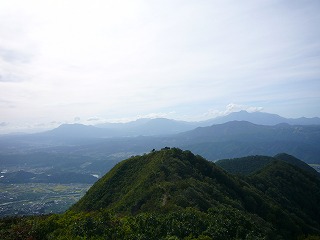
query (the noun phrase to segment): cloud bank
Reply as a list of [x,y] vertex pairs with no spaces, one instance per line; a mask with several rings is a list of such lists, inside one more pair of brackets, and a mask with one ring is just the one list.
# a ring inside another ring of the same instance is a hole
[[[171,118],[200,120],[207,111],[209,116],[214,116],[214,110],[220,112],[242,109],[252,111],[263,109],[287,117],[320,116],[320,44],[318,40],[320,36],[320,3],[316,1],[252,1],[240,2],[235,0],[225,1],[143,1],[74,1],[25,1],[13,0],[0,2],[0,99],[10,104],[0,103],[0,121],[16,125],[57,122],[73,122],[76,115],[81,119],[90,119],[93,115],[105,119],[131,119],[137,116],[147,116],[153,113],[163,113]],[[221,109],[231,102],[237,103],[225,110]],[[261,106],[257,110],[247,106]]]

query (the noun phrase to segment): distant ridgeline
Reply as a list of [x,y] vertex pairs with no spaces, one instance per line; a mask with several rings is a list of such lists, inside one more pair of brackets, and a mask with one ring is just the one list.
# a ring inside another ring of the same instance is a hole
[[7,239],[190,239],[301,239],[320,239],[320,178],[318,173],[298,159],[286,154],[280,154],[274,157],[257,156],[219,161],[216,164],[190,152],[174,148],[166,148],[140,156],[132,157],[119,163],[109,172],[95,183],[81,200],[73,206],[63,215],[9,219],[0,220],[0,239]]

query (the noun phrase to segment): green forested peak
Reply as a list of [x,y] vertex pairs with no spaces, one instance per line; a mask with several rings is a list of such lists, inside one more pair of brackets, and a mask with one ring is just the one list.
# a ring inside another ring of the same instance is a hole
[[190,207],[195,207],[201,210],[205,210],[220,203],[224,203],[235,206],[239,208],[244,208],[237,198],[241,198],[244,192],[240,185],[239,181],[219,168],[213,163],[193,154],[189,151],[185,151],[175,148],[164,148],[164,149],[140,156],[134,156],[118,164],[108,173],[97,182],[78,203],[70,209],[79,211],[83,210],[87,211],[96,210],[103,208],[112,209],[119,212],[130,213],[135,213],[147,211],[154,211],[159,212]]

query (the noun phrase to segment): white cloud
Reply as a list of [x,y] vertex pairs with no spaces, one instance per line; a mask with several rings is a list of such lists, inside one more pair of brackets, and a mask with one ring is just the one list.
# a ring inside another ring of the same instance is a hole
[[256,107],[243,105],[239,104],[231,103],[226,106],[226,110],[223,113],[223,115],[227,115],[233,112],[237,112],[243,110],[250,112],[259,112],[263,110],[263,107]]
[[[4,122],[18,122],[18,118],[29,122],[49,122],[55,119],[61,122],[68,122],[76,116],[85,120],[97,115],[104,119],[131,119],[135,116],[151,113],[177,111],[169,116],[177,118],[191,118],[204,112],[211,106],[216,110],[231,102],[245,103],[249,106],[258,105],[280,114],[284,113],[288,116],[298,114],[319,115],[320,103],[319,84],[320,68],[320,45],[317,40],[320,35],[319,3],[293,3],[289,5],[276,1],[265,1],[240,3],[236,1],[209,1],[205,2],[183,1],[111,1],[94,0],[90,1],[44,1],[34,0],[26,1],[13,0],[0,2],[0,94],[2,99],[10,103],[14,108],[0,102],[0,110]],[[309,108],[303,107],[294,111],[284,105],[294,101],[307,101]],[[233,106],[233,109],[242,108],[253,112],[256,108]],[[225,110],[211,111],[210,116],[216,115]]]
[[201,120],[205,120],[209,118],[213,118],[227,115],[234,112],[238,112],[243,110],[249,112],[259,112],[263,111],[263,107],[250,106],[246,105],[231,103],[229,103],[225,108],[224,110],[211,109],[202,115]]
[[91,117],[89,118],[85,121],[91,122],[95,122],[103,120],[104,119],[102,119],[98,117]]

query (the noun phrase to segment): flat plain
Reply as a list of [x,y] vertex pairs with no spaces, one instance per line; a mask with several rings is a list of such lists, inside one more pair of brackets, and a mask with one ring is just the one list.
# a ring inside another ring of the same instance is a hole
[[51,183],[47,184],[41,183],[28,183],[24,184],[0,184],[0,217],[10,216],[33,215],[55,213],[59,213],[63,212],[80,199],[90,187],[92,184],[80,184],[76,183],[70,184],[57,184]]

